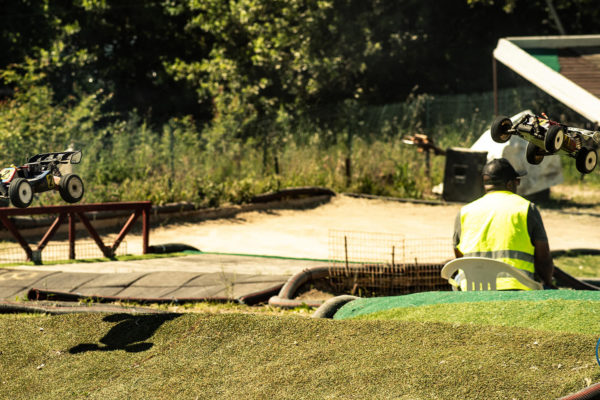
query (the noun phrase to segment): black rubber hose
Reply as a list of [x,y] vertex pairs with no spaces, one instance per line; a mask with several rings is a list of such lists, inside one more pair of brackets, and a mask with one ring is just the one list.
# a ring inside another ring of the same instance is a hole
[[329,299],[322,304],[312,315],[313,318],[332,318],[339,309],[346,304],[359,298],[360,297],[349,295],[341,295]]
[[286,198],[297,198],[307,196],[320,196],[324,195],[329,196],[336,196],[335,192],[330,189],[321,187],[300,187],[296,188],[292,188],[284,189],[274,192],[254,196],[250,199],[252,203],[262,203],[275,201],[279,201]]
[[293,299],[297,293],[298,289],[304,284],[311,281],[329,276],[330,271],[330,267],[313,267],[315,268],[306,269],[296,274],[289,279],[288,280],[281,289],[278,296],[283,299]]
[[292,276],[282,287],[278,295],[270,298],[268,302],[269,305],[284,308],[295,308],[304,305],[311,307],[318,307],[323,304],[323,300],[296,299],[294,298],[302,285],[306,283],[317,279],[321,279],[329,276],[330,271],[330,267],[313,267],[315,268],[306,269]]

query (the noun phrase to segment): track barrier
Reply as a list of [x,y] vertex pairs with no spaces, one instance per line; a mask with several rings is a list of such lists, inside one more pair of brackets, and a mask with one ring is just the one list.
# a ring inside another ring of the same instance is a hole
[[[152,206],[150,201],[134,202],[98,203],[22,208],[0,208],[0,221],[26,253],[26,259],[35,263],[41,263],[41,255],[43,250],[63,223],[68,223],[69,259],[75,259],[75,248],[76,232],[75,225],[77,219],[81,222],[105,257],[114,258],[116,251],[139,217],[142,216],[142,254],[148,253],[149,230],[149,217]],[[114,241],[111,245],[106,245],[96,230],[92,225],[86,213],[95,212],[110,212],[113,211],[131,211],[131,213]],[[34,215],[56,215],[55,219],[36,246],[32,249],[10,217],[19,216],[32,216]]]

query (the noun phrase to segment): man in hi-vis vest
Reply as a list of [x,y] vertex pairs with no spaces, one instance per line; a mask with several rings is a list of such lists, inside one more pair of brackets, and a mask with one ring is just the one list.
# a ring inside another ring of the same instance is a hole
[[[553,264],[546,233],[539,210],[533,203],[516,194],[521,176],[505,158],[491,160],[485,165],[482,172],[486,195],[462,207],[456,218],[453,238],[454,250],[457,257],[467,256],[492,258],[500,260],[517,268],[532,278],[542,282],[545,288],[555,288],[552,282]],[[497,281],[497,290],[525,290],[529,289],[513,278],[499,274]],[[459,274],[458,281],[465,278]]]

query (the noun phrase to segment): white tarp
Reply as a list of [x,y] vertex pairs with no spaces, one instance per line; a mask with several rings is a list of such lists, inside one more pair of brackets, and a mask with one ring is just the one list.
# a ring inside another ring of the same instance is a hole
[[[550,188],[563,182],[563,178],[560,157],[559,155],[546,156],[542,162],[538,165],[529,164],[526,160],[526,149],[528,142],[522,138],[514,135],[507,142],[502,144],[494,142],[489,129],[471,146],[471,150],[487,151],[487,161],[497,158],[506,158],[513,166],[518,171],[527,171],[527,175],[521,178],[521,182],[518,189],[518,194],[523,195],[530,195]],[[524,113],[534,114],[531,111],[526,110],[510,118],[515,123]]]
[[512,38],[500,39],[496,48],[493,53],[495,58],[561,102],[577,112],[592,122],[600,123],[600,99],[561,74],[557,72],[526,52],[523,48],[538,48],[542,47],[549,48],[559,48],[566,45],[571,47],[584,46],[600,46],[600,35],[582,35],[571,38],[551,37]]

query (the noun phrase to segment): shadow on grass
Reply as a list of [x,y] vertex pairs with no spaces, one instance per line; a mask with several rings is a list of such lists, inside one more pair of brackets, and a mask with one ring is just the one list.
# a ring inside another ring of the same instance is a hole
[[153,343],[145,341],[153,336],[157,329],[164,323],[172,320],[180,316],[180,314],[159,314],[143,315],[121,314],[113,314],[105,317],[102,321],[109,322],[116,322],[117,324],[112,327],[101,340],[99,344],[91,343],[83,343],[75,346],[68,351],[72,354],[75,354],[90,351],[105,351],[124,350],[127,352],[139,352],[149,350],[153,345]]

